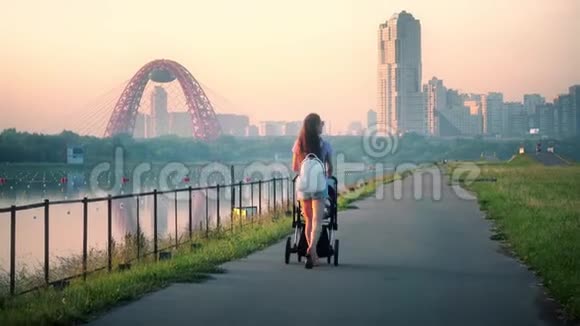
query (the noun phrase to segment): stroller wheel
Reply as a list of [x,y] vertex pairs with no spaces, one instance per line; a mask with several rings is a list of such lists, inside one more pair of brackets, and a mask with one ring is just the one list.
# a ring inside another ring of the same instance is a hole
[[286,242],[285,253],[285,264],[289,264],[290,257],[291,251],[291,237],[288,237]]
[[334,255],[333,253],[334,259],[334,266],[338,266],[339,247],[339,240],[337,239],[335,239],[334,248]]

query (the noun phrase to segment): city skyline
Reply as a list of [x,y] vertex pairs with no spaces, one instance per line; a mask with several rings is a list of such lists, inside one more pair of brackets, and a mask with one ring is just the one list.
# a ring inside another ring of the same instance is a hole
[[[579,4],[573,0],[550,3],[537,1],[489,2],[478,1],[469,3],[454,1],[433,3],[417,1],[369,2],[362,5],[349,1],[309,4],[310,11],[300,10],[305,3],[286,4],[283,10],[273,4],[253,0],[244,5],[222,1],[202,5],[207,17],[196,16],[183,26],[178,7],[190,8],[192,13],[201,11],[186,2],[165,8],[139,2],[143,10],[138,17],[131,12],[135,5],[129,1],[113,6],[112,1],[89,5],[69,1],[57,0],[49,4],[33,3],[37,10],[30,12],[31,1],[7,2],[3,5],[12,14],[0,20],[0,37],[5,44],[1,69],[7,77],[0,82],[1,128],[15,127],[21,130],[55,132],[70,128],[70,119],[87,103],[127,80],[143,63],[155,58],[173,58],[189,68],[200,81],[233,103],[231,107],[216,113],[248,114],[253,122],[271,120],[270,112],[275,109],[282,120],[299,120],[308,112],[315,111],[331,122],[334,130],[346,130],[352,120],[362,121],[369,108],[376,109],[376,26],[396,13],[406,10],[420,20],[422,27],[423,69],[421,85],[434,76],[445,81],[447,86],[464,92],[485,93],[495,91],[503,93],[506,101],[522,101],[524,94],[539,93],[550,102],[580,80],[580,66],[576,58],[580,56],[580,45],[572,40],[580,25],[577,15]],[[181,27],[188,33],[176,32]]]

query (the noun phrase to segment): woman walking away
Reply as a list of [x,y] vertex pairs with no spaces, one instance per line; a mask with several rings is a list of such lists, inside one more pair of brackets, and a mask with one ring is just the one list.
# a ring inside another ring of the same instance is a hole
[[[308,244],[307,255],[306,268],[309,269],[318,264],[318,259],[316,247],[321,231],[321,224],[324,212],[324,202],[329,193],[325,182],[327,177],[332,175],[332,167],[331,163],[332,149],[329,143],[320,137],[324,124],[321,120],[319,114],[311,113],[306,117],[304,121],[298,137],[292,149],[293,155],[293,159],[292,166],[294,171],[300,174],[299,177],[301,184],[308,184],[308,187],[297,187],[296,193],[297,199],[301,201],[302,212],[305,219],[305,236]],[[304,170],[308,170],[307,174]]]

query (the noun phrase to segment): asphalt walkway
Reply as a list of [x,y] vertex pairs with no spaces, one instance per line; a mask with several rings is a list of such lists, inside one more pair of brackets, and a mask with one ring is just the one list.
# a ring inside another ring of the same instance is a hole
[[[309,271],[293,257],[290,266],[283,263],[284,242],[240,260],[224,264],[228,272],[201,284],[176,284],[112,311],[96,321],[93,325],[277,325],[317,325],[348,326],[371,325],[500,325],[513,326],[556,325],[550,305],[545,299],[534,275],[515,260],[502,253],[498,243],[490,240],[490,223],[484,219],[476,201],[460,199],[444,181],[434,188],[430,177],[425,177],[418,188],[424,193],[415,200],[412,177],[403,182],[401,197],[394,184],[386,185],[383,199],[369,198],[355,203],[358,208],[339,213],[340,266],[324,265]],[[441,192],[441,200],[433,200],[438,188]]]

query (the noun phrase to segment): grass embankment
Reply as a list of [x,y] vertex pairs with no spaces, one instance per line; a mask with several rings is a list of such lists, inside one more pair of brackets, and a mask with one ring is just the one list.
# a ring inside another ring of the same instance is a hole
[[20,296],[0,302],[0,325],[27,324],[68,324],[87,321],[95,314],[106,310],[123,302],[134,300],[147,293],[177,282],[196,282],[207,278],[210,273],[220,272],[219,265],[227,261],[244,257],[252,252],[277,242],[291,231],[291,224],[287,216],[276,219],[265,218],[259,223],[244,226],[233,233],[229,232],[206,239],[199,239],[200,248],[193,251],[184,248],[174,253],[173,259],[154,263],[136,264],[131,270],[90,276],[85,283],[81,280],[73,281],[71,285],[63,290],[48,289]]
[[[379,179],[373,179],[365,182],[358,185],[349,186],[347,192],[341,193],[338,199],[338,207],[339,211],[344,210],[349,208],[351,203],[358,200],[363,199],[374,194],[377,188],[377,185],[391,182],[395,179],[393,175],[389,175],[383,177]],[[399,177],[405,177],[404,176],[397,176]]]
[[[178,282],[197,282],[207,279],[210,274],[223,272],[218,266],[225,262],[241,258],[255,251],[277,242],[291,232],[290,218],[286,216],[272,219],[272,216],[267,216],[252,224],[246,224],[242,227],[236,222],[237,228],[232,232],[213,233],[209,238],[201,238],[196,241],[200,249],[188,250],[189,245],[185,244],[173,254],[173,259],[167,261],[138,263],[129,270],[121,272],[100,273],[89,276],[86,281],[75,280],[63,290],[45,289],[15,297],[0,299],[0,325],[29,324],[68,324],[88,321],[96,315],[122,303],[134,300],[148,293]],[[383,179],[366,182],[339,197],[339,204],[344,209],[352,202],[370,195],[374,192],[378,184],[392,181],[392,176]]]
[[580,166],[560,167],[544,167],[528,156],[519,156],[507,164],[480,165],[483,178],[497,178],[497,182],[475,182],[467,187],[476,192],[482,209],[486,210],[489,218],[494,220],[499,233],[498,238],[506,240],[519,258],[538,273],[551,293],[564,307],[571,318],[580,319]]

